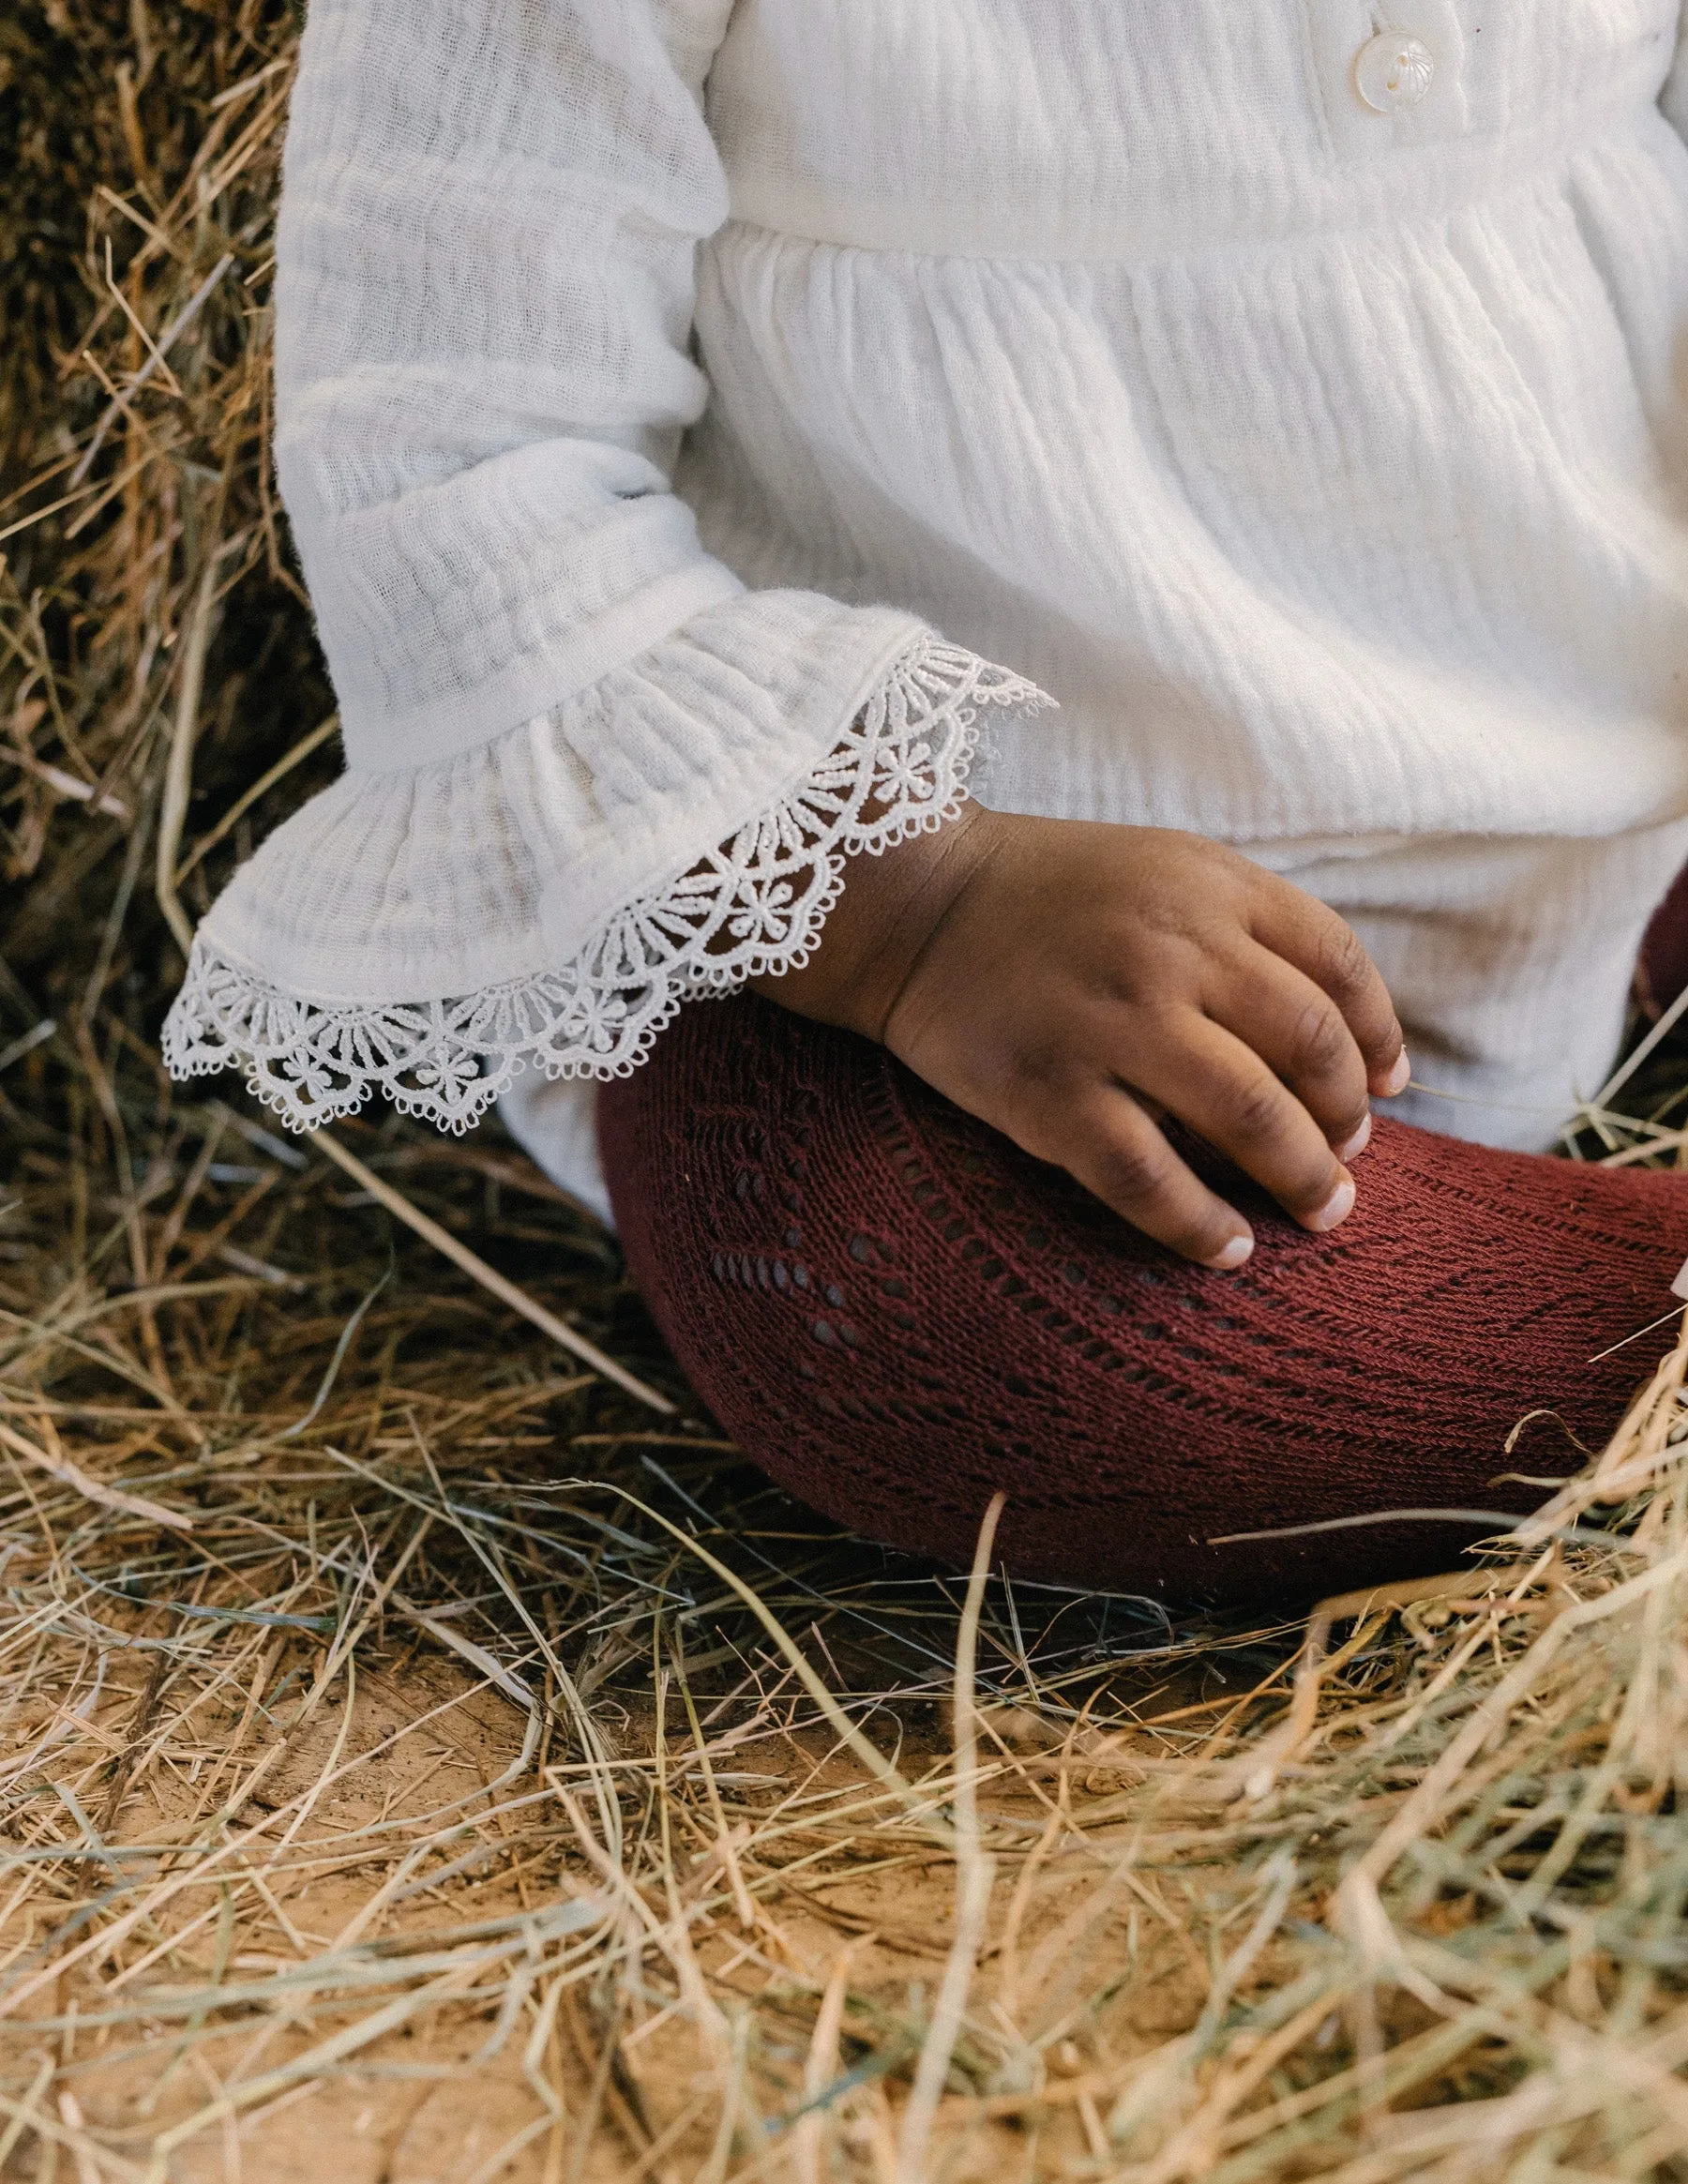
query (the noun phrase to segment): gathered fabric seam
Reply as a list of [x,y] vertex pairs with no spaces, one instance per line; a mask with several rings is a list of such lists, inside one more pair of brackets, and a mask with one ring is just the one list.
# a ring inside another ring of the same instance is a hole
[[[954,263],[1006,268],[1061,266],[1141,272],[1173,261],[1214,260],[1255,253],[1263,246],[1320,248],[1336,236],[1373,233],[1375,217],[1369,208],[1335,208],[1329,218],[1296,227],[1228,233],[1132,233],[1079,248],[992,247],[960,241],[945,247],[811,233],[736,211],[707,239],[707,247],[716,247],[732,231],[810,250],[936,265]],[[1585,108],[1569,108],[1520,131],[1494,123],[1423,143],[1391,146],[1364,163],[1369,172],[1411,171],[1439,158],[1449,169],[1469,170],[1446,178],[1441,218],[1515,190],[1538,187],[1542,178],[1561,172],[1625,124],[1657,119],[1670,126],[1650,91],[1656,64],[1648,56]],[[1334,160],[1333,173],[1361,164],[1350,158]],[[1421,224],[1424,214],[1401,215],[1401,224]]]

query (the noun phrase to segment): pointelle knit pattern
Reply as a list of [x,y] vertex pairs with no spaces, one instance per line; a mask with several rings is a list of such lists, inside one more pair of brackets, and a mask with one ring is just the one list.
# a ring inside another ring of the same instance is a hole
[[1220,1274],[1177,1260],[1119,1220],[1078,1184],[954,1107],[877,1047],[745,995],[681,1018],[641,1070],[599,1095],[605,1167],[629,1265],[688,1378],[738,1444],[790,1492],[868,1537],[964,1568],[992,1493],[1009,1492],[997,1549],[1014,1577],[1182,1600],[1293,1603],[1459,1564],[1462,1550],[1533,1507],[1607,1438],[1651,1358],[1626,1338],[1657,1316],[1688,1243],[1683,1179],[1486,1149],[1379,1118],[1355,1214],[1328,1237],[1303,1232],[1241,1176],[1185,1137],[1179,1149],[1254,1222],[1258,1251],[1241,1274]]

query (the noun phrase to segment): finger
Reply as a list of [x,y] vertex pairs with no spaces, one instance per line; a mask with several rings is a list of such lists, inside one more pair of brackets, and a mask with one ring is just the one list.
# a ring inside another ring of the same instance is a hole
[[1207,1015],[1261,1058],[1289,1085],[1319,1126],[1340,1161],[1357,1157],[1370,1137],[1369,1071],[1350,1025],[1330,996],[1292,964],[1253,941],[1225,968],[1207,997]]
[[1192,1012],[1178,1017],[1144,1075],[1144,1089],[1267,1189],[1290,1216],[1317,1233],[1335,1228],[1352,1211],[1355,1186],[1317,1121],[1260,1057],[1225,1028]]
[[1078,1181],[1131,1225],[1181,1256],[1219,1271],[1231,1271],[1246,1262],[1254,1248],[1254,1234],[1243,1215],[1206,1187],[1180,1157],[1132,1094],[1124,1090],[1100,1096],[1078,1117],[1062,1150],[1053,1155]]
[[1411,1073],[1402,1032],[1388,989],[1365,948],[1347,922],[1317,899],[1287,882],[1263,875],[1274,883],[1261,889],[1251,924],[1253,939],[1300,971],[1331,999],[1349,1025],[1365,1065],[1370,1092],[1390,1098],[1404,1090]]

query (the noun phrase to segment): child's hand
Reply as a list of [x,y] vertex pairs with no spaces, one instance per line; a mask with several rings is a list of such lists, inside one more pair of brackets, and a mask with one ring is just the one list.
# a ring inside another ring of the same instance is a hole
[[1154,1119],[1170,1112],[1255,1178],[1309,1229],[1331,1229],[1352,1210],[1355,1187],[1343,1163],[1363,1151],[1371,1127],[1368,1092],[1389,1097],[1404,1089],[1409,1070],[1389,994],[1357,938],[1334,911],[1227,849],[1183,833],[1006,816],[969,805],[958,821],[875,859],[857,858],[817,955],[806,969],[757,983],[771,999],[881,1040],[930,1084],[1042,1159],[1061,1165],[1132,1224],[1189,1258],[1221,1268],[1242,1265],[1254,1246],[1246,1221],[1203,1184],[1172,1150]]

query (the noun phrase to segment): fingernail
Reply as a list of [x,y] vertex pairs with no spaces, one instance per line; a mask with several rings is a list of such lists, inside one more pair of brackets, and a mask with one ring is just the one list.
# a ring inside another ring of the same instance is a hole
[[1321,1233],[1331,1230],[1342,1223],[1352,1211],[1357,1198],[1356,1187],[1351,1179],[1344,1178],[1321,1208],[1304,1218],[1304,1225],[1312,1231]]
[[1254,1255],[1255,1240],[1252,1234],[1244,1233],[1232,1238],[1220,1253],[1204,1263],[1215,1271],[1234,1271],[1245,1263]]
[[1393,1067],[1383,1089],[1383,1096],[1392,1097],[1396,1096],[1407,1088],[1412,1074],[1412,1067],[1409,1056],[1403,1050]]
[[1345,1164],[1356,1158],[1367,1149],[1373,1134],[1373,1122],[1369,1110],[1358,1129],[1348,1142],[1337,1150],[1337,1157]]

